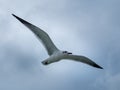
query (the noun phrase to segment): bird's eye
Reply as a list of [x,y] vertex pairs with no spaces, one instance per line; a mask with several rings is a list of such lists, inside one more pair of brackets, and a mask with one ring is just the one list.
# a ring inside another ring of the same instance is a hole
[[67,51],[63,51],[63,53],[67,53]]

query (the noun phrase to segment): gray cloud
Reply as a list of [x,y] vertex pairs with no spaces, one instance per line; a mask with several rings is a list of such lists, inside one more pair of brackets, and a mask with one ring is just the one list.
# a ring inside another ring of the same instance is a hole
[[[40,90],[67,90],[65,89],[74,90],[81,90],[79,89],[86,90],[119,90],[120,76],[119,68],[120,68],[119,56],[120,50],[119,51],[120,45],[119,41],[120,37],[119,26],[120,22],[119,18],[120,14],[119,8],[120,0],[104,0],[99,1],[95,0],[94,1],[86,0],[59,0],[61,1],[53,0],[35,0],[37,1],[31,0],[32,1],[26,0],[19,0],[21,1],[16,0],[10,1],[12,0],[0,0],[0,31],[0,86],[0,90],[35,90],[33,89]],[[57,63],[46,66],[41,65],[41,61],[47,58],[48,56],[44,48],[41,44],[31,32],[13,17],[11,16],[11,12],[38,26],[43,29],[47,32],[58,47],[63,50],[65,49],[71,51],[76,54],[84,55],[89,57],[99,64],[104,67],[104,70],[99,70],[83,64],[75,62],[69,61],[61,61]]]

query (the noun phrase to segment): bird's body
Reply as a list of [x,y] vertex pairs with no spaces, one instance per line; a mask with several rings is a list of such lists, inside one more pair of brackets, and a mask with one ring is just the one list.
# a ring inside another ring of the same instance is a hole
[[45,65],[55,62],[62,60],[64,58],[64,54],[60,51],[58,51],[56,52],[48,58],[42,62],[44,65]]
[[98,65],[94,62],[88,58],[83,56],[74,55],[73,56],[71,52],[66,51],[62,51],[57,48],[54,44],[50,38],[48,34],[41,29],[34,25],[24,20],[13,14],[12,15],[16,18],[27,27],[31,30],[42,43],[46,49],[48,53],[50,56],[50,57],[43,61],[42,62],[43,65],[47,65],[61,60],[64,59],[72,60],[84,63],[97,68],[104,69]]

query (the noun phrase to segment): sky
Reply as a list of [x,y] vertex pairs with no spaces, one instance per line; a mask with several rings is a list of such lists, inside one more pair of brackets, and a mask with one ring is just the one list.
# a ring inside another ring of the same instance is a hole
[[[0,90],[120,90],[120,57],[119,52],[120,54],[120,9],[120,0],[0,0]],[[22,18],[39,27],[49,34],[49,35],[57,47],[61,50],[66,50],[78,55],[82,55],[90,58],[105,69],[102,70],[91,67],[85,64],[80,63],[67,60],[63,60],[59,62],[51,64],[47,66],[42,65],[41,62],[42,61],[49,57],[45,49],[39,40],[35,37],[33,33],[23,25],[11,15],[12,13]]]

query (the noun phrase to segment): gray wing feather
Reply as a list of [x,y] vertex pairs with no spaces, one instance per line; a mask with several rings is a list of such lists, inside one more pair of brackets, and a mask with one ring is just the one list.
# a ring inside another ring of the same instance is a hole
[[69,55],[65,57],[65,59],[69,59],[73,60],[84,63],[97,68],[103,69],[103,68],[88,58],[84,56],[71,55]]
[[16,18],[28,28],[34,33],[43,44],[45,47],[49,55],[51,55],[56,51],[58,51],[57,47],[56,47],[46,32],[45,32],[41,29],[34,25],[24,20],[13,14],[12,15]]

